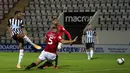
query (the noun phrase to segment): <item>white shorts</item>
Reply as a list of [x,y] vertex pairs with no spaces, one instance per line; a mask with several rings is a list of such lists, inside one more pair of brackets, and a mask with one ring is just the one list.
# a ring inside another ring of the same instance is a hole
[[43,50],[40,55],[39,58],[41,60],[55,60],[56,56],[56,54],[48,52],[47,52]]
[[59,42],[58,45],[58,47],[56,48],[61,49],[62,45],[63,44]]

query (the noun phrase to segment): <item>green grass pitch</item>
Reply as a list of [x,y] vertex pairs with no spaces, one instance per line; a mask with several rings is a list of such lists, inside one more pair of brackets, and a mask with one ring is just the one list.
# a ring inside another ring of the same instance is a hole
[[[36,60],[36,59],[39,55],[41,53],[26,53],[25,52],[24,57],[22,61],[22,67],[21,69],[17,69],[16,66],[18,57],[18,53],[14,52],[16,53],[4,52],[0,52],[0,72],[3,73],[130,73],[130,54],[96,54],[94,55],[94,59],[92,60],[87,60],[87,55],[83,53],[70,53],[72,54],[66,53],[60,53],[59,56],[59,69],[54,69],[54,67],[47,68],[43,70],[40,70],[36,68],[37,67],[30,69],[32,70],[26,71],[24,70],[26,66],[30,64],[31,63]],[[122,57],[125,58],[125,64],[123,65],[118,65],[116,61],[116,60],[118,57]]]

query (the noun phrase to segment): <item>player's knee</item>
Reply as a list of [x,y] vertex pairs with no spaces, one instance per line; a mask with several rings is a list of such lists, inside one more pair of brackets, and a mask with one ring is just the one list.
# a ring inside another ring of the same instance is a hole
[[25,34],[21,34],[21,38],[24,38]]
[[91,50],[93,50],[92,46],[90,49]]
[[19,49],[23,49],[23,47],[21,46],[19,46]]
[[23,49],[23,44],[21,42],[19,45],[19,49]]

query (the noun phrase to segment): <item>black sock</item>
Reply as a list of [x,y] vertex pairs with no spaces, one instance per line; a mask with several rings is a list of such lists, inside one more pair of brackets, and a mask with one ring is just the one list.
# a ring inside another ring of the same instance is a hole
[[55,66],[58,66],[58,55],[56,55],[55,64]]
[[36,66],[36,64],[34,63],[32,63],[24,69],[28,70],[31,69],[31,68]]
[[52,61],[48,61],[48,67],[53,66]]
[[42,69],[43,69],[43,67],[47,66],[48,62],[47,60],[46,62],[37,68]]

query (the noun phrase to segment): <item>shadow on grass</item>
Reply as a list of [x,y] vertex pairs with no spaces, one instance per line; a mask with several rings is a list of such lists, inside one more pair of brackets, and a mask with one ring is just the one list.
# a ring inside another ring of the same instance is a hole
[[29,71],[34,70],[36,69],[25,70],[24,68],[22,69],[10,69],[10,71]]

